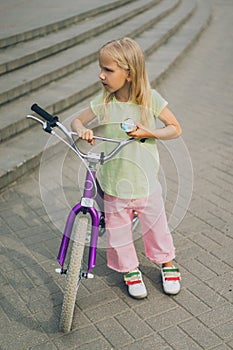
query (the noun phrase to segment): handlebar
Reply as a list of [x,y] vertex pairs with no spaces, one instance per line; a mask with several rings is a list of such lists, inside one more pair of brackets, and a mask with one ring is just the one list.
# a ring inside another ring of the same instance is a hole
[[58,117],[55,117],[50,114],[46,111],[36,104],[34,104],[31,106],[31,110],[35,112],[51,124],[51,127],[55,127],[57,122],[58,122]]
[[[33,104],[31,107],[32,110],[42,117],[47,121],[42,121],[42,120],[32,115],[27,115],[27,117],[42,125],[43,126],[43,130],[55,136],[68,145],[80,158],[88,160],[94,162],[99,162],[102,164],[106,161],[114,157],[123,147],[132,142],[137,141],[133,137],[125,140],[105,138],[105,137],[94,136],[93,138],[97,140],[109,142],[116,143],[117,145],[110,153],[106,155],[102,152],[100,154],[90,153],[83,153],[75,143],[74,136],[78,136],[77,132],[72,132],[67,129],[63,124],[59,122],[58,116],[53,116],[36,104]],[[68,143],[56,133],[53,129],[54,127],[58,127],[65,135],[68,139],[69,143]],[[140,141],[145,142],[145,138]]]

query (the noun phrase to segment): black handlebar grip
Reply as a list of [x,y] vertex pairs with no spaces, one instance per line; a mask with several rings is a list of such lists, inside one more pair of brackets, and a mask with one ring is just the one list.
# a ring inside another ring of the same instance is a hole
[[56,121],[58,121],[57,117],[54,117],[39,106],[37,104],[34,104],[31,106],[31,110],[35,112],[43,118],[52,124],[56,125]]

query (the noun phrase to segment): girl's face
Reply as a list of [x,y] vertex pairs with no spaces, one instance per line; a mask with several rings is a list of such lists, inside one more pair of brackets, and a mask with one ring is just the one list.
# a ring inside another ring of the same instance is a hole
[[99,63],[101,70],[99,77],[105,89],[110,93],[114,93],[117,100],[124,102],[129,100],[130,94],[130,84],[131,80],[129,76],[129,72],[125,70],[118,66],[116,62],[108,55],[102,53],[99,57]]

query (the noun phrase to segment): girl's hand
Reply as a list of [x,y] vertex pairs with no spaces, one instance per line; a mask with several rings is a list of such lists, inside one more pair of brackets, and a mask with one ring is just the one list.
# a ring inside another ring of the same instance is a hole
[[83,128],[79,128],[76,130],[78,134],[79,138],[80,138],[87,141],[92,145],[94,144],[94,140],[93,135],[94,137],[93,131],[90,129],[88,129],[84,127]]
[[166,140],[173,139],[178,137],[182,134],[182,130],[179,123],[174,115],[166,106],[162,111],[158,117],[162,122],[164,125],[164,127],[155,129],[154,131],[150,130],[141,124],[140,123],[136,123],[136,130],[126,134],[131,137],[134,137],[135,139],[148,138],[153,138],[162,140]]
[[86,124],[92,120],[95,116],[90,108],[88,108],[85,110],[77,117],[71,122],[71,127],[73,131],[77,132],[78,136],[82,139],[86,140],[87,141],[92,145],[94,144],[93,133],[93,131],[92,130],[85,127]]
[[136,123],[136,130],[131,132],[128,132],[127,135],[136,139],[151,138],[155,138],[154,133],[150,130],[141,124],[140,123]]

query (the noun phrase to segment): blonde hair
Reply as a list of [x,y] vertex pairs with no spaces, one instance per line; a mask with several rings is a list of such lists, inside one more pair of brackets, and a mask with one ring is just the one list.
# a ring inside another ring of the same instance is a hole
[[[130,99],[132,102],[141,106],[142,113],[141,114],[141,122],[147,126],[148,112],[150,108],[150,85],[146,69],[144,55],[142,50],[138,43],[130,38],[126,37],[121,39],[111,41],[102,46],[99,52],[99,55],[106,54],[113,59],[114,63],[115,61],[119,67],[129,72],[131,80],[130,89]],[[105,105],[106,104],[111,101],[115,93],[109,93],[104,90],[103,96]]]

